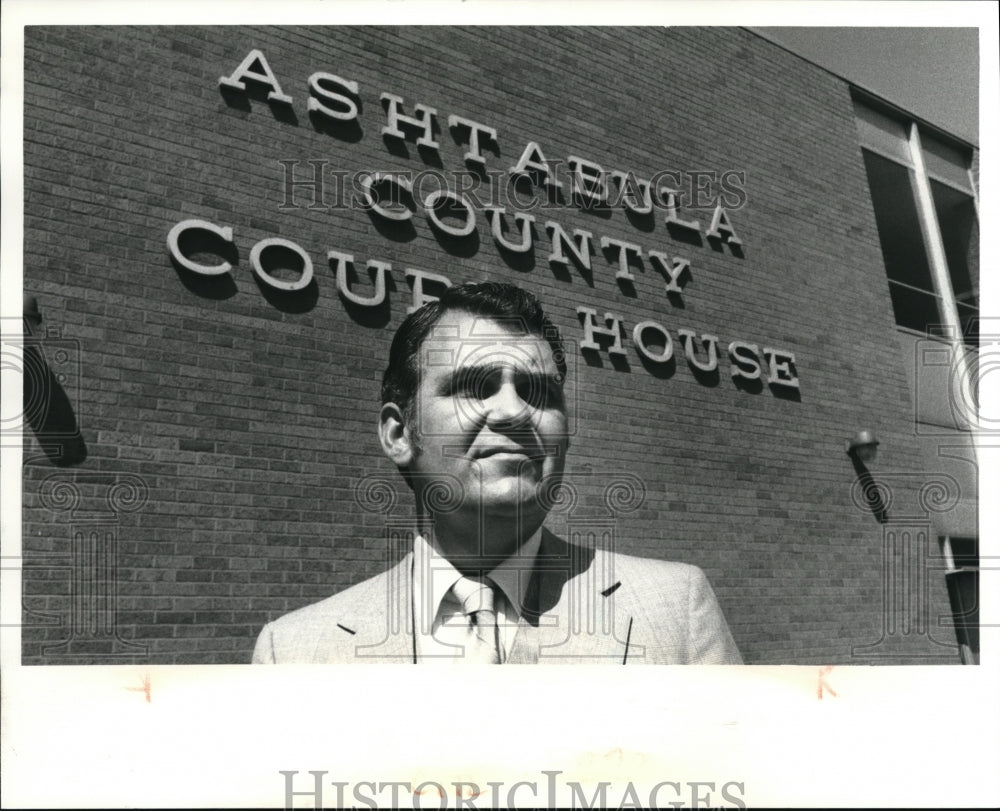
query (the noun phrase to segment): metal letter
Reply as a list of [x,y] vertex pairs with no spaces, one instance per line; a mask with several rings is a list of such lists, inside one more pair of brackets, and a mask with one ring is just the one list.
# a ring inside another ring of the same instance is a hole
[[[257,242],[251,250],[250,259],[253,269],[259,278],[266,284],[280,291],[291,292],[304,289],[312,282],[313,268],[311,260],[307,253],[296,243],[282,238],[269,238]],[[282,247],[298,255],[303,264],[300,277],[294,281],[283,281],[272,276],[264,270],[261,264],[261,257],[264,251],[272,247]]]
[[450,129],[458,129],[467,128],[469,132],[469,151],[465,153],[463,157],[467,161],[485,166],[485,159],[481,152],[479,137],[484,134],[490,140],[497,142],[497,130],[469,119],[455,115],[450,115],[448,119],[448,125]]
[[[476,228],[476,218],[475,211],[465,197],[449,190],[436,190],[426,197],[423,203],[428,218],[434,226],[449,235],[460,238],[470,235]],[[460,227],[450,226],[438,217],[436,210],[437,202],[442,199],[449,200],[465,209],[466,215],[466,222]]]
[[406,309],[408,314],[414,312],[425,304],[437,300],[438,297],[426,294],[423,289],[423,284],[425,280],[441,284],[447,287],[451,286],[450,280],[443,276],[412,268],[405,269],[405,275],[408,280],[412,279],[413,304]]
[[406,140],[406,136],[399,126],[401,123],[418,130],[422,130],[423,134],[416,140],[417,146],[423,146],[436,150],[440,147],[434,139],[433,132],[434,119],[437,113],[436,109],[420,104],[415,105],[416,117],[407,116],[401,112],[402,98],[389,93],[382,93],[380,98],[384,102],[389,102],[386,109],[387,125],[381,129],[381,134]]
[[352,98],[324,87],[324,84],[338,85],[356,97],[359,93],[359,85],[355,82],[346,80],[334,74],[325,72],[318,72],[311,75],[308,80],[309,87],[315,95],[319,96],[343,106],[347,110],[337,110],[325,105],[316,98],[309,98],[307,106],[309,112],[318,112],[330,118],[340,121],[348,121],[355,120],[358,116],[358,106]]
[[238,68],[228,77],[220,77],[218,85],[245,93],[247,89],[243,80],[248,79],[268,85],[271,89],[268,94],[267,98],[269,102],[277,102],[290,105],[293,98],[284,94],[274,74],[271,70],[262,52],[255,49],[250,52]]
[[347,265],[353,263],[353,255],[330,250],[327,255],[329,260],[335,263],[337,284],[338,290],[346,299],[360,306],[371,307],[379,306],[386,301],[386,276],[391,270],[391,263],[373,260],[369,260],[367,265],[368,271],[375,270],[374,283],[375,289],[373,295],[369,297],[361,296],[351,291],[349,285],[347,277]]
[[531,226],[535,221],[534,215],[515,213],[515,220],[521,227],[521,242],[517,244],[510,241],[503,235],[503,218],[506,210],[501,207],[486,207],[487,216],[491,221],[492,236],[499,246],[514,253],[524,253],[530,251],[532,244]]
[[563,247],[568,248],[577,262],[587,270],[591,270],[590,255],[590,241],[593,236],[592,232],[580,229],[574,229],[574,240],[570,240],[563,227],[554,221],[548,221],[545,225],[546,230],[550,232],[550,237],[552,245],[552,251],[547,259],[552,264],[568,265],[568,258],[563,252]]
[[601,237],[601,246],[602,250],[615,246],[618,250],[618,260],[619,268],[616,274],[616,279],[622,279],[630,281],[634,281],[634,277],[629,269],[629,254],[631,253],[638,259],[642,257],[642,251],[641,246],[635,244],[613,239],[608,237]]
[[[651,361],[657,363],[664,363],[670,360],[673,355],[673,348],[672,339],[664,326],[652,320],[642,322],[636,325],[633,331],[633,340],[638,350]],[[642,336],[646,329],[652,329],[660,332],[664,340],[664,349],[659,353],[652,352],[644,342]]]
[[717,346],[718,337],[712,335],[704,334],[700,338],[706,347],[708,352],[708,360],[704,362],[699,361],[696,356],[694,345],[695,332],[688,329],[677,329],[684,346],[687,359],[691,366],[706,372],[714,371],[718,367]]
[[232,265],[225,261],[215,266],[208,266],[194,262],[183,255],[180,250],[178,242],[181,234],[185,231],[190,229],[205,230],[215,234],[228,243],[233,243],[233,230],[229,227],[220,227],[206,221],[193,219],[183,221],[175,225],[168,234],[167,242],[169,251],[177,263],[190,271],[204,275],[211,276],[224,274],[232,269]]
[[[722,240],[738,246],[742,244],[731,224],[727,213],[719,202],[714,212],[710,228],[706,233],[708,237]],[[723,232],[727,235],[725,237],[721,236]]]
[[605,313],[604,320],[612,325],[608,327],[598,326],[596,322],[597,312],[589,307],[577,306],[577,314],[585,316],[583,323],[585,330],[585,338],[580,344],[580,349],[599,351],[600,347],[593,337],[598,334],[612,338],[612,344],[608,349],[608,354],[624,355],[626,354],[621,341],[621,330],[622,318],[611,313]]

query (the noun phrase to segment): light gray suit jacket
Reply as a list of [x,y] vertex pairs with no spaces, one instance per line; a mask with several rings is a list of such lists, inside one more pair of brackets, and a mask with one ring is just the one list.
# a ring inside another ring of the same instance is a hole
[[[695,566],[611,553],[569,544],[545,530],[508,663],[742,664],[742,660],[706,576]],[[253,663],[415,663],[411,588],[413,557],[411,552],[387,571],[321,601],[292,612],[264,626],[253,653]]]

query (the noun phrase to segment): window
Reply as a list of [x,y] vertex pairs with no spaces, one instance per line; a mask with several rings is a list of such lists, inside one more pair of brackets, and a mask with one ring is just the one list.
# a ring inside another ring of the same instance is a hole
[[975,209],[974,200],[971,196],[931,178],[930,184],[953,291],[963,334],[971,345],[978,344],[978,245],[979,241],[978,220]]
[[864,149],[863,154],[889,288],[897,325],[927,334],[929,325],[941,324],[939,297],[934,291],[930,267],[923,241],[920,237],[920,222],[912,188],[912,170]]
[[946,577],[953,618],[963,664],[979,664],[979,558],[977,538],[942,537],[941,542],[947,566]]
[[969,172],[970,150],[946,142],[940,137],[924,131],[914,122],[896,118],[855,99],[856,121],[895,318],[898,326],[924,335],[955,331],[970,348],[978,345],[978,255],[979,233],[975,196]]

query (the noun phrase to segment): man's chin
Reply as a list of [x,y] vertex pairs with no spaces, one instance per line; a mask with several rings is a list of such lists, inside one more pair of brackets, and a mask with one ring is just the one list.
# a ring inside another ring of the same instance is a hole
[[471,510],[489,515],[504,516],[514,516],[525,513],[536,514],[545,512],[539,502],[536,488],[519,483],[517,486],[507,487],[484,488],[473,498],[468,499],[467,505]]

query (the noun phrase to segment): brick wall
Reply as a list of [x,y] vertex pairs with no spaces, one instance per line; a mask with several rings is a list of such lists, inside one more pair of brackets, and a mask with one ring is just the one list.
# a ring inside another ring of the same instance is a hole
[[[615,543],[625,552],[695,563],[706,569],[748,663],[957,662],[952,633],[935,625],[948,606],[942,574],[928,573],[931,633],[883,634],[884,525],[851,497],[856,475],[843,441],[860,428],[874,428],[882,441],[876,472],[894,473],[892,516],[910,516],[918,567],[936,565],[921,550],[920,459],[846,84],[743,29],[59,28],[27,30],[25,133],[25,292],[36,296],[43,316],[38,342],[65,401],[61,444],[32,433],[24,461],[24,662],[244,662],[263,623],[382,570],[386,516],[359,506],[355,491],[366,475],[392,481],[399,497],[389,520],[404,522],[414,509],[402,481],[378,451],[374,430],[379,381],[391,336],[412,300],[404,268],[444,274],[453,282],[508,279],[538,294],[570,343],[575,432],[567,473],[579,496],[573,511],[552,516],[554,530],[573,533],[608,516],[607,489],[612,482],[642,480],[642,506],[615,519]],[[499,155],[486,150],[487,168],[508,170],[531,140],[553,161],[573,154],[647,179],[660,170],[745,171],[746,205],[729,213],[743,251],[705,239],[712,211],[682,211],[701,225],[697,241],[669,232],[659,211],[653,225],[633,222],[619,206],[603,216],[567,203],[536,214],[534,252],[518,261],[498,251],[482,211],[473,238],[440,239],[419,210],[410,229],[392,229],[364,211],[314,205],[308,189],[297,189],[298,208],[285,207],[284,161],[298,161],[298,179],[312,175],[308,161],[327,161],[326,171],[462,169],[465,150],[446,126],[451,113],[497,128]],[[232,272],[212,283],[173,266],[165,242],[172,226],[192,217],[233,229],[237,255]],[[734,386],[724,348],[734,339],[793,352],[801,385],[797,397]],[[248,255],[255,242],[272,236],[293,240],[310,255],[315,283],[300,296],[280,296],[254,278]],[[599,245],[602,235],[691,260],[691,274],[680,301],[666,296],[664,278],[645,256],[632,288],[623,287]],[[440,150],[435,155],[382,138],[384,91],[438,109]],[[318,127],[308,113],[308,77],[321,70],[360,84],[361,112],[356,130]],[[392,262],[387,306],[369,311],[345,304],[326,256],[328,249],[355,255],[358,292],[370,293],[367,259]],[[259,48],[293,102],[289,107],[221,91],[217,81]],[[575,348],[583,336],[578,305],[623,316],[625,362]],[[594,233],[592,271],[550,266],[546,220]],[[666,325],[676,345],[674,367],[649,367],[633,346],[632,327],[648,319]],[[697,377],[682,356],[678,327],[720,337],[719,374]],[[852,647],[875,644],[876,658],[852,658]]]

